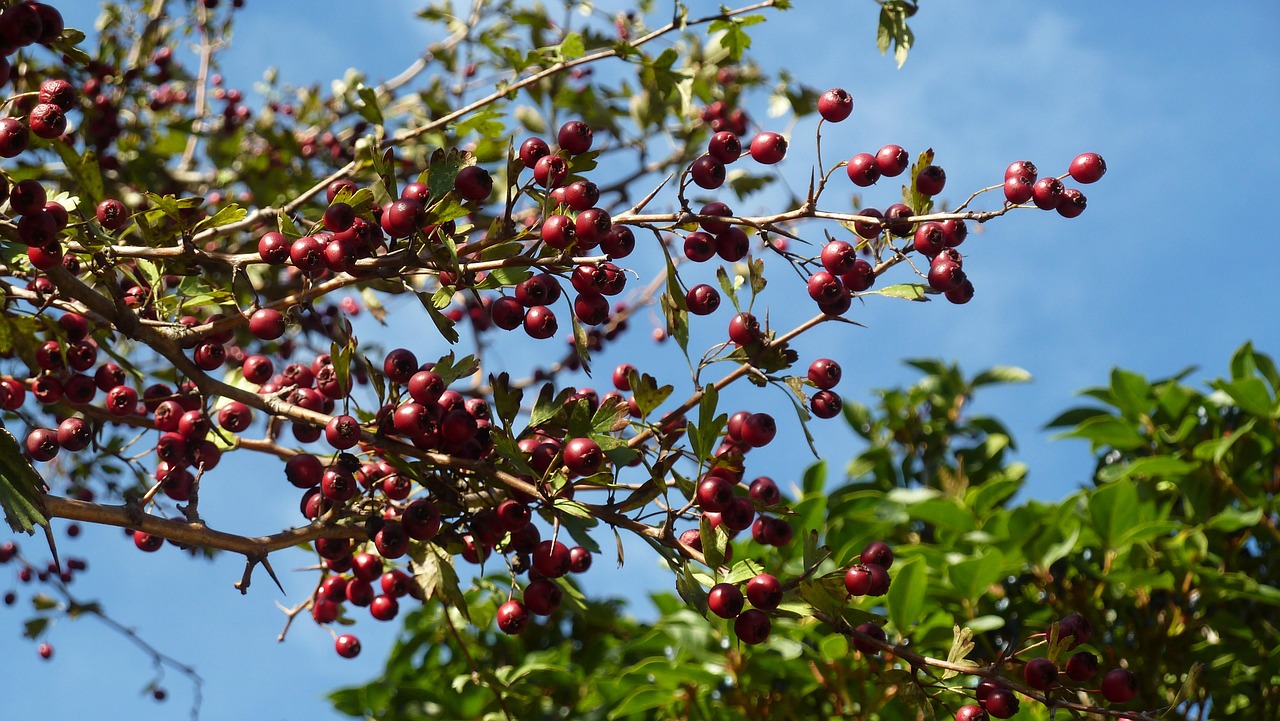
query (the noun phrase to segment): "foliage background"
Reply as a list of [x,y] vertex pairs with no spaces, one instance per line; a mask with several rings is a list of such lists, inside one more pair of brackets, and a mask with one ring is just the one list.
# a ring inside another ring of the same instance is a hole
[[[1276,352],[1279,291],[1264,273],[1273,235],[1255,209],[1267,207],[1280,162],[1274,119],[1280,99],[1272,74],[1280,55],[1270,40],[1280,27],[1280,10],[1265,2],[1216,7],[1187,2],[1169,3],[1157,14],[1138,4],[1090,3],[1067,8],[1006,2],[927,4],[912,22],[918,45],[900,72],[873,50],[874,6],[860,2],[836,2],[841,23],[833,25],[831,4],[799,1],[795,10],[755,29],[753,53],[768,66],[788,68],[809,86],[845,86],[855,95],[855,116],[826,146],[855,152],[895,141],[914,151],[933,146],[956,192],[995,182],[1008,161],[1026,156],[1046,168],[1064,166],[1078,151],[1098,150],[1111,168],[1081,220],[1012,216],[968,243],[977,298],[966,307],[883,302],[867,310],[868,329],[847,335],[845,395],[869,400],[869,389],[913,378],[899,357],[957,358],[967,370],[1006,362],[1030,369],[1038,382],[985,396],[980,410],[1005,420],[1021,443],[1017,457],[1030,465],[1030,496],[1058,498],[1088,479],[1094,460],[1080,443],[1048,443],[1038,428],[1069,404],[1069,390],[1101,382],[1114,364],[1160,377],[1194,364],[1216,376],[1241,340],[1254,337],[1262,350]],[[333,718],[322,692],[375,674],[394,628],[360,624],[366,653],[355,663],[337,662],[327,633],[295,633],[284,647],[274,642],[281,620],[262,585],[244,600],[229,587],[241,570],[235,558],[196,565],[179,556],[139,558],[108,530],[87,532],[78,544],[122,544],[121,553],[96,553],[79,593],[99,597],[125,622],[138,625],[158,647],[195,660],[206,681],[206,717],[220,718],[249,709],[259,718]],[[406,18],[410,4],[328,5],[250,0],[224,63],[229,84],[249,88],[267,64],[275,64],[289,83],[327,82],[355,63],[376,79],[397,73],[429,38]],[[55,663],[32,663],[13,623],[0,681],[13,715],[92,716],[106,704],[139,718],[170,718],[187,704],[185,683],[172,681],[170,702],[159,706],[136,695],[145,662],[113,635],[86,621],[54,629]],[[670,577],[638,546],[620,574],[599,562],[588,578],[589,590],[604,595],[669,585]],[[210,518],[237,518],[244,531],[285,524],[288,507],[209,497]],[[843,423],[824,427],[819,441],[838,469],[853,448]],[[797,480],[807,460],[780,452],[757,461],[779,479]],[[784,170],[803,177],[812,124],[800,124]],[[60,4],[70,27],[91,27],[97,3],[80,0]],[[601,365],[647,357],[646,344],[602,357]],[[285,576],[290,601],[306,593],[309,580]],[[76,687],[77,691],[52,697],[20,689]],[[245,468],[245,477],[275,475]],[[802,357],[819,352],[800,342]],[[796,447],[792,436],[776,446]]]

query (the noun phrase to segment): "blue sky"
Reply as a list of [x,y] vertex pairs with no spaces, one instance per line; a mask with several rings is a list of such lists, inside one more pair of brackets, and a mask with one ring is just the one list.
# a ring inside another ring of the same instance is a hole
[[[1006,1],[927,3],[912,23],[918,45],[901,71],[873,49],[875,8],[868,2],[796,1],[797,9],[756,29],[753,53],[813,86],[847,88],[856,100],[852,119],[824,131],[824,158],[843,158],[893,141],[914,153],[931,146],[947,172],[949,198],[1000,181],[1007,163],[1024,157],[1057,174],[1081,151],[1100,151],[1110,168],[1102,182],[1085,188],[1090,208],[1075,221],[1028,210],[996,221],[961,248],[978,295],[966,307],[876,299],[851,317],[868,325],[797,342],[802,359],[832,354],[844,360],[843,395],[868,402],[874,389],[914,380],[901,358],[940,356],[973,372],[993,364],[1019,365],[1035,375],[1035,383],[985,392],[972,410],[999,416],[1013,429],[1030,472],[1029,495],[1057,498],[1088,481],[1091,460],[1083,443],[1050,440],[1039,427],[1073,402],[1072,392],[1104,381],[1115,364],[1157,377],[1199,365],[1201,379],[1222,372],[1233,349],[1250,338],[1263,352],[1280,353],[1280,289],[1266,269],[1276,244],[1264,210],[1272,204],[1280,160],[1277,132],[1280,7],[1273,3],[1130,3],[1033,3]],[[231,586],[242,565],[229,555],[211,563],[189,562],[173,553],[133,554],[116,530],[88,531],[65,552],[88,556],[92,569],[76,586],[158,647],[196,665],[205,678],[204,718],[336,719],[321,698],[326,690],[375,675],[395,627],[363,619],[358,627],[366,652],[354,662],[336,658],[328,634],[301,622],[284,645],[274,642],[283,620],[273,602],[280,595],[261,577],[244,599]],[[249,88],[267,64],[277,65],[287,83],[326,82],[356,63],[376,79],[394,74],[414,57],[428,34],[406,20],[411,3],[337,3],[249,0],[223,70],[231,85]],[[19,639],[21,610],[8,610],[0,689],[12,717],[99,718],[104,707],[139,720],[176,718],[190,703],[190,686],[178,676],[165,681],[171,700],[159,706],[136,692],[150,679],[145,657],[90,619],[58,624],[49,638],[58,649],[53,663],[37,663],[34,648]],[[201,495],[206,517],[228,530],[259,533],[294,523],[296,512],[287,495],[246,509],[244,499],[281,486],[276,468],[244,465],[219,475],[221,489]],[[586,581],[597,594],[669,584],[646,548],[634,546],[621,573],[598,561]],[[751,472],[767,473],[786,485],[812,460],[792,451],[803,441],[788,432],[752,460]],[[778,170],[802,185],[812,160],[812,123],[793,128],[791,150]],[[850,454],[848,430],[834,420],[819,427],[820,448],[838,468]],[[299,554],[275,561],[293,604],[310,590],[311,576],[289,571],[307,560]],[[646,343],[612,349],[598,360],[603,369],[625,360],[665,363]],[[97,4],[83,0],[63,4],[70,27],[89,27]],[[871,205],[890,203],[897,190],[886,185],[863,195]],[[779,281],[761,299],[785,307],[790,299]],[[734,207],[746,213],[771,209],[763,200]],[[752,407],[768,408],[782,399],[751,396]],[[752,114],[767,122],[762,105]]]

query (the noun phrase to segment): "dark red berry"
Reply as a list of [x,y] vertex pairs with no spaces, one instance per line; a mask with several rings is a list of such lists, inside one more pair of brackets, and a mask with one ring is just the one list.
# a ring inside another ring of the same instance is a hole
[[742,612],[744,605],[744,598],[742,592],[736,585],[725,583],[719,583],[712,587],[708,594],[708,607],[710,611],[721,618],[727,619],[736,617]]
[[1028,686],[1042,691],[1050,689],[1057,683],[1058,668],[1049,658],[1033,658],[1028,661],[1024,667],[1024,678]]
[[750,144],[750,153],[753,159],[762,164],[775,164],[781,161],[785,156],[787,148],[787,142],[784,136],[771,132],[764,132],[757,135]]
[[361,644],[357,637],[351,634],[342,634],[337,637],[335,641],[335,649],[339,656],[350,659],[358,656],[361,651]]
[[842,88],[833,88],[823,93],[818,99],[817,108],[820,115],[828,122],[839,122],[849,117],[853,109],[853,100],[850,94]]
[[1087,184],[1098,181],[1106,172],[1106,164],[1102,157],[1095,153],[1084,153],[1077,156],[1070,165],[1069,172],[1072,178],[1078,182]]
[[849,178],[856,185],[860,187],[868,187],[875,184],[882,174],[875,157],[869,153],[859,153],[851,158],[848,162],[846,170]]
[[875,155],[875,161],[880,174],[886,177],[896,177],[905,171],[910,164],[910,154],[899,145],[891,144],[882,147]]
[[1111,703],[1125,703],[1135,697],[1139,688],[1136,676],[1129,669],[1117,668],[1105,673],[1101,683],[1101,691],[1104,697]]
[[756,609],[747,609],[739,614],[735,620],[734,625],[734,632],[742,642],[751,645],[755,645],[766,641],[771,632],[771,622],[769,618],[763,611]]

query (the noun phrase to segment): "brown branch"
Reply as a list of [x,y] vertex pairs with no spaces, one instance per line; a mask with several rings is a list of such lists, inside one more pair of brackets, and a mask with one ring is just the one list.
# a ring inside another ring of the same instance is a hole
[[43,495],[44,509],[50,517],[136,530],[171,540],[184,545],[223,550],[238,553],[247,557],[262,559],[272,552],[320,539],[363,539],[367,537],[363,527],[352,525],[324,525],[314,524],[288,529],[271,535],[250,537],[215,530],[204,524],[173,520],[138,512],[128,504],[112,505],[89,502],[52,495]]

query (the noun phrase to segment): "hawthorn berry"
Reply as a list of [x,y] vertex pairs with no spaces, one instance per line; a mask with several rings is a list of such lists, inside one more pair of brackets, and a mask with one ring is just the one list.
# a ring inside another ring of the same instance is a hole
[[853,100],[850,94],[842,88],[832,88],[821,95],[818,100],[817,107],[819,114],[828,122],[840,122],[848,118],[853,109]]
[[1011,690],[1002,687],[991,690],[981,704],[990,716],[1002,719],[1006,719],[1015,715],[1019,709],[1019,703],[1017,698]]
[[710,190],[718,188],[722,185],[726,178],[726,170],[723,162],[710,154],[705,154],[694,161],[690,167],[690,177],[699,187]]
[[577,120],[567,122],[561,127],[557,135],[557,140],[561,149],[572,155],[579,155],[588,151],[592,145],[593,137],[592,129],[584,121]]
[[1057,683],[1058,667],[1048,658],[1039,657],[1030,659],[1024,667],[1024,678],[1028,686],[1043,691],[1052,687]]
[[776,577],[767,573],[761,573],[749,580],[746,586],[746,596],[754,607],[766,611],[776,609],[781,602],[784,592],[781,584]]
[[875,164],[881,175],[885,177],[895,177],[906,171],[910,164],[910,155],[904,148],[895,144],[889,144],[882,147],[875,155]]
[[505,633],[511,635],[519,634],[527,625],[529,620],[529,611],[523,603],[514,599],[507,601],[500,606],[497,612],[496,618],[499,628]]
[[738,638],[744,643],[751,645],[762,643],[767,640],[771,632],[771,622],[768,616],[761,610],[752,608],[742,611],[736,618],[734,624],[734,631]]
[[[855,631],[862,635],[880,642],[885,642],[887,637],[882,627],[872,622],[865,622],[855,627]],[[878,653],[880,649],[876,644],[871,641],[860,636],[856,636],[852,639],[855,648],[864,654],[869,655],[874,655]]]
[[559,607],[563,597],[563,591],[555,582],[544,578],[540,578],[530,581],[523,594],[523,601],[527,609],[536,615],[549,616]]
[[788,144],[786,138],[778,133],[770,132],[764,132],[757,135],[751,142],[749,151],[753,159],[762,164],[770,165],[780,162],[785,156]]
[[1078,182],[1087,184],[1096,182],[1105,174],[1107,167],[1102,157],[1096,153],[1089,152],[1078,155],[1069,166],[1069,175]]
[[708,607],[710,611],[721,618],[727,619],[736,617],[742,612],[744,605],[744,595],[736,585],[727,583],[718,583],[709,590],[708,597]]
[[881,176],[882,172],[877,163],[876,157],[868,153],[859,153],[849,160],[846,167],[847,175],[854,184],[859,187],[868,187],[875,184]]
[[361,644],[357,637],[351,634],[342,634],[337,637],[335,641],[335,649],[338,655],[348,659],[357,657],[361,651]]
[[1087,651],[1081,651],[1072,655],[1068,660],[1064,669],[1067,676],[1076,682],[1083,682],[1092,679],[1098,673],[1099,665],[1097,656]]
[[738,160],[742,154],[742,145],[738,135],[728,131],[721,131],[714,134],[708,143],[708,155],[724,164],[729,164]]
[[1100,688],[1103,695],[1110,703],[1125,703],[1132,699],[1138,692],[1138,683],[1137,678],[1129,669],[1117,668],[1109,671],[1103,677]]

